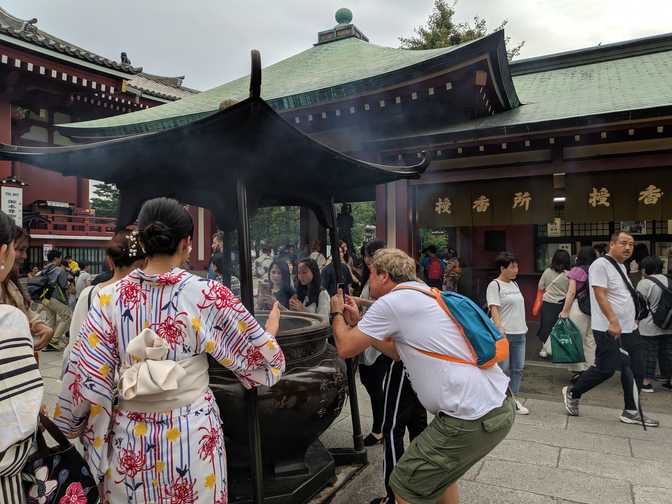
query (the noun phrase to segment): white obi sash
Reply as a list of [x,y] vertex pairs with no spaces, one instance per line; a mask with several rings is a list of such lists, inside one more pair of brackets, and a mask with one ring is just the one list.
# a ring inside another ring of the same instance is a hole
[[208,361],[205,353],[179,361],[167,360],[166,358],[170,349],[167,342],[150,329],[146,328],[128,343],[127,351],[134,363],[130,366],[124,365],[121,370],[118,388],[120,408],[127,411],[152,412],[163,412],[189,405],[201,398],[207,390],[209,385]]

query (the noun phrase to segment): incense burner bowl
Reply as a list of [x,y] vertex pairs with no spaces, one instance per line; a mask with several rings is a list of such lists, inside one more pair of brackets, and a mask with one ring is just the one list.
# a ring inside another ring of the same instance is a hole
[[[317,315],[297,312],[282,312],[277,340],[283,351],[286,359],[286,370],[280,381],[272,387],[259,386],[257,404],[261,433],[262,458],[265,465],[272,465],[277,475],[280,466],[300,466],[308,449],[339,415],[345,400],[347,391],[347,379],[345,362],[337,355],[334,347],[327,342],[331,330],[326,320]],[[231,467],[250,465],[248,418],[246,406],[245,390],[232,373],[211,360],[210,383],[220,410],[226,442],[227,455]],[[260,324],[264,325],[269,312],[258,312],[256,317]]]

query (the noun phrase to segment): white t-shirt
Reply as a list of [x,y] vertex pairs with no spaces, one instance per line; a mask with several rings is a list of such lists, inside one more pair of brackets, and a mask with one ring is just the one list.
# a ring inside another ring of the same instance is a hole
[[495,279],[488,286],[486,293],[487,306],[497,306],[499,309],[501,322],[506,333],[512,335],[526,334],[528,330],[526,323],[524,298],[517,284],[512,281],[506,282]]
[[649,304],[650,311],[647,317],[640,321],[638,326],[639,332],[642,336],[657,336],[670,334],[670,330],[662,329],[653,322],[653,314],[657,311],[663,292],[660,287],[651,280],[652,277],[659,281],[664,286],[669,287],[669,278],[662,274],[655,274],[653,275],[644,277],[637,285],[637,290],[645,296]]
[[69,330],[69,341],[64,351],[62,369],[62,375],[65,371],[65,366],[69,359],[69,355],[74,345],[79,338],[82,326],[88,316],[89,304],[89,293],[91,293],[91,301],[93,301],[98,290],[99,285],[85,287],[82,291],[79,296],[72,314]]
[[317,314],[323,317],[328,319],[330,312],[330,299],[328,294],[326,290],[322,289],[320,292],[317,305],[316,303],[306,304],[308,301],[308,295],[304,300],[304,306],[308,312]]
[[[420,353],[416,348],[464,359],[473,359],[466,342],[455,324],[445,313],[435,299],[413,290],[395,290],[380,298],[369,308],[357,327],[365,334],[382,342],[390,336],[395,342],[397,349],[420,401],[427,410],[434,414],[441,412],[454,417],[466,420],[477,419],[503,404],[509,380],[497,365],[484,370],[472,365],[446,361]],[[427,285],[419,282],[409,282],[400,284],[428,289]]]
[[[637,327],[635,319],[635,308],[633,299],[621,276],[613,265],[605,257],[600,257],[592,263],[589,269],[589,276],[591,311],[591,329],[606,332],[608,328],[608,321],[600,308],[595,296],[594,287],[600,287],[607,288],[607,297],[612,309],[617,317],[623,333],[633,332]],[[619,266],[627,278],[627,272],[623,264],[619,264]]]

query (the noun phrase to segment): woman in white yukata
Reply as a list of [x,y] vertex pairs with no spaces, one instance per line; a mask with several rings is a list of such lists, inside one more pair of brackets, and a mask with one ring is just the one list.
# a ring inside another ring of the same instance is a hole
[[144,203],[139,216],[140,242],[149,259],[144,270],[137,269],[122,280],[100,290],[95,297],[79,338],[71,353],[53,420],[68,435],[81,438],[92,473],[102,480],[102,502],[191,504],[198,503],[224,504],[228,502],[224,442],[218,408],[208,384],[208,354],[236,374],[244,386],[273,385],[280,379],[285,367],[284,356],[275,339],[279,325],[279,309],[274,306],[264,330],[230,291],[220,283],[195,276],[180,268],[190,254],[193,223],[189,214],[176,200],[157,198]]

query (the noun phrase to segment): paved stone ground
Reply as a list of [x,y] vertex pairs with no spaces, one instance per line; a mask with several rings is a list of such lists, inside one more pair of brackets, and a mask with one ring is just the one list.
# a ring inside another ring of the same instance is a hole
[[[661,427],[644,432],[641,427],[622,424],[618,420],[622,399],[618,377],[611,380],[582,400],[580,417],[567,417],[560,401],[559,390],[570,374],[563,369],[544,364],[529,363],[521,395],[531,411],[530,416],[519,416],[509,436],[483,461],[470,470],[460,484],[463,504],[604,504],[672,504],[672,394],[661,390],[643,397],[644,410],[661,421]],[[343,485],[343,480],[355,473],[355,468],[340,468],[340,489],[315,501],[337,504],[364,504],[383,494],[382,475],[382,446],[369,448],[369,464]],[[61,353],[42,353],[40,367],[45,381],[46,393],[45,401],[51,411],[60,386]],[[327,447],[352,446],[351,422],[347,403],[340,417],[321,438]],[[368,396],[360,385],[359,392],[362,426],[365,434],[369,431],[372,419]]]

